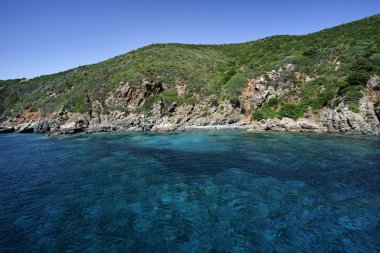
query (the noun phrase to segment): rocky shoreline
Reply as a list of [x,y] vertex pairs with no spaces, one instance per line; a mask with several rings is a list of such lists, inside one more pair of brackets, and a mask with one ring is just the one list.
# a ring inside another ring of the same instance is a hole
[[137,125],[107,124],[84,125],[79,122],[71,122],[58,126],[46,121],[30,122],[18,124],[12,124],[12,120],[5,120],[0,125],[0,133],[35,133],[51,135],[69,135],[83,133],[87,134],[105,132],[121,132],[136,131],[141,132],[145,131],[156,132],[176,132],[198,130],[244,130],[250,132],[263,132],[267,131],[278,132],[292,132],[335,133],[358,135],[379,135],[379,131],[365,131],[365,129],[344,128],[338,129],[332,129],[304,118],[296,120],[287,118],[275,119],[249,122],[240,122],[229,124],[200,125],[192,124],[185,124],[163,123],[154,125],[142,124]]
[[241,113],[238,108],[234,108],[226,102],[224,106],[225,110],[221,113],[216,107],[208,107],[206,103],[193,106],[185,105],[175,108],[173,113],[169,115],[162,115],[158,107],[150,117],[142,113],[138,114],[134,113],[127,114],[119,111],[114,111],[108,114],[73,113],[63,109],[55,113],[41,117],[39,113],[27,111],[15,118],[0,118],[0,133],[40,133],[52,135],[84,133],[137,131],[167,132],[195,130],[217,130],[238,129],[252,131],[312,132],[323,133],[335,133],[369,135],[375,136],[380,134],[380,125],[377,113],[372,103],[368,102],[368,96],[363,96],[360,105],[360,111],[356,113],[351,111],[343,104],[333,109],[326,108],[317,115],[313,114],[306,114],[306,117],[295,120],[288,118],[276,119],[278,118],[255,121]]
[[[174,102],[168,105],[163,102],[162,98],[153,103],[147,101],[167,88],[161,83],[145,81],[141,86],[131,86],[127,83],[122,83],[106,100],[106,107],[111,108],[124,108],[124,110],[105,110],[101,102],[92,98],[85,91],[85,98],[87,105],[87,112],[81,113],[68,111],[62,107],[59,111],[43,114],[41,110],[33,111],[26,109],[20,114],[13,118],[0,117],[0,133],[8,133],[12,132],[25,133],[64,134],[131,131],[142,131],[165,132],[210,129],[244,129],[248,131],[268,131],[337,133],[371,135],[380,135],[380,77],[375,75],[368,81],[357,109],[353,111],[348,105],[341,102],[333,108],[325,107],[317,111],[309,110],[304,113],[302,118],[294,119],[284,117],[280,119],[276,118],[257,121],[252,118],[252,113],[262,106],[264,102],[271,98],[281,97],[292,89],[286,82],[276,89],[265,84],[264,76],[249,81],[245,90],[239,98],[239,105],[234,104],[227,100],[220,101],[216,103],[212,103],[212,98],[197,98],[198,103],[192,104],[183,103],[179,105]],[[186,85],[176,85],[177,93],[181,95],[186,91]],[[269,78],[274,78],[285,70],[280,70],[268,73]],[[287,65],[285,71],[293,71],[293,65]]]

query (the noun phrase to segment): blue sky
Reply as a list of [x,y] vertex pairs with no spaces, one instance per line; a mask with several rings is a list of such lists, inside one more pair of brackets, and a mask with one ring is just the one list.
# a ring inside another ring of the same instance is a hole
[[209,1],[203,0],[181,1],[163,0],[149,1],[145,0],[133,1],[103,0],[66,0],[62,1],[44,0],[1,0],[0,5],[0,79],[31,77],[58,72],[81,65],[95,63],[152,43],[171,42],[207,44],[233,43],[249,41],[273,35],[284,34],[305,34],[380,13],[380,0],[322,0],[318,1],[298,0],[229,0]]

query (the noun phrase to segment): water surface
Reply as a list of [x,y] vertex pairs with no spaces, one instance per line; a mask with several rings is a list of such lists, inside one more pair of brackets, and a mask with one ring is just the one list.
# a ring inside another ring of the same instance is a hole
[[59,137],[48,137],[41,135],[20,135],[12,134],[0,135],[0,252],[254,252],[380,252],[380,138],[308,134],[251,133],[236,131],[196,131],[192,132],[164,134],[140,133],[79,135]]

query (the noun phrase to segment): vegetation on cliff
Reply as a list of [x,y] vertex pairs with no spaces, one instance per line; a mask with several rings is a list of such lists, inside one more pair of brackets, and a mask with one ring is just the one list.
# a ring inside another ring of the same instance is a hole
[[[258,120],[267,118],[282,117],[299,118],[308,110],[318,110],[324,107],[333,107],[344,101],[352,111],[358,111],[358,102],[363,95],[362,91],[372,74],[380,74],[380,14],[368,18],[304,36],[274,36],[256,41],[239,44],[211,45],[155,44],[138,49],[97,64],[83,66],[56,74],[37,77],[29,80],[21,79],[0,81],[0,115],[14,116],[26,109],[34,111],[41,109],[42,115],[63,108],[75,112],[85,112],[88,106],[84,95],[86,91],[92,99],[100,102],[105,110],[113,110],[121,108],[109,108],[105,99],[122,83],[127,83],[131,86],[138,86],[145,80],[162,83],[166,86],[163,92],[150,98],[140,106],[142,111],[161,99],[166,104],[194,104],[201,101],[205,101],[217,106],[222,100],[229,100],[236,108],[240,106],[240,97],[244,88],[249,80],[289,64],[295,67],[294,71],[283,76],[276,83],[268,78],[268,84],[273,86],[290,83],[294,86],[290,93],[278,98],[273,98],[264,102],[260,108],[252,111],[253,118]],[[180,95],[176,88],[178,84],[186,84],[186,92]],[[306,82],[294,73],[296,73],[311,80]]]

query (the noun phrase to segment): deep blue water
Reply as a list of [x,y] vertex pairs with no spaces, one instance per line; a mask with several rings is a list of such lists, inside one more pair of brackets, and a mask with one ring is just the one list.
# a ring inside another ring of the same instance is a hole
[[380,138],[306,134],[251,133],[236,131],[204,131],[166,134],[138,133],[82,135],[59,137],[49,137],[41,135],[0,135],[0,252],[366,252],[380,252]]

